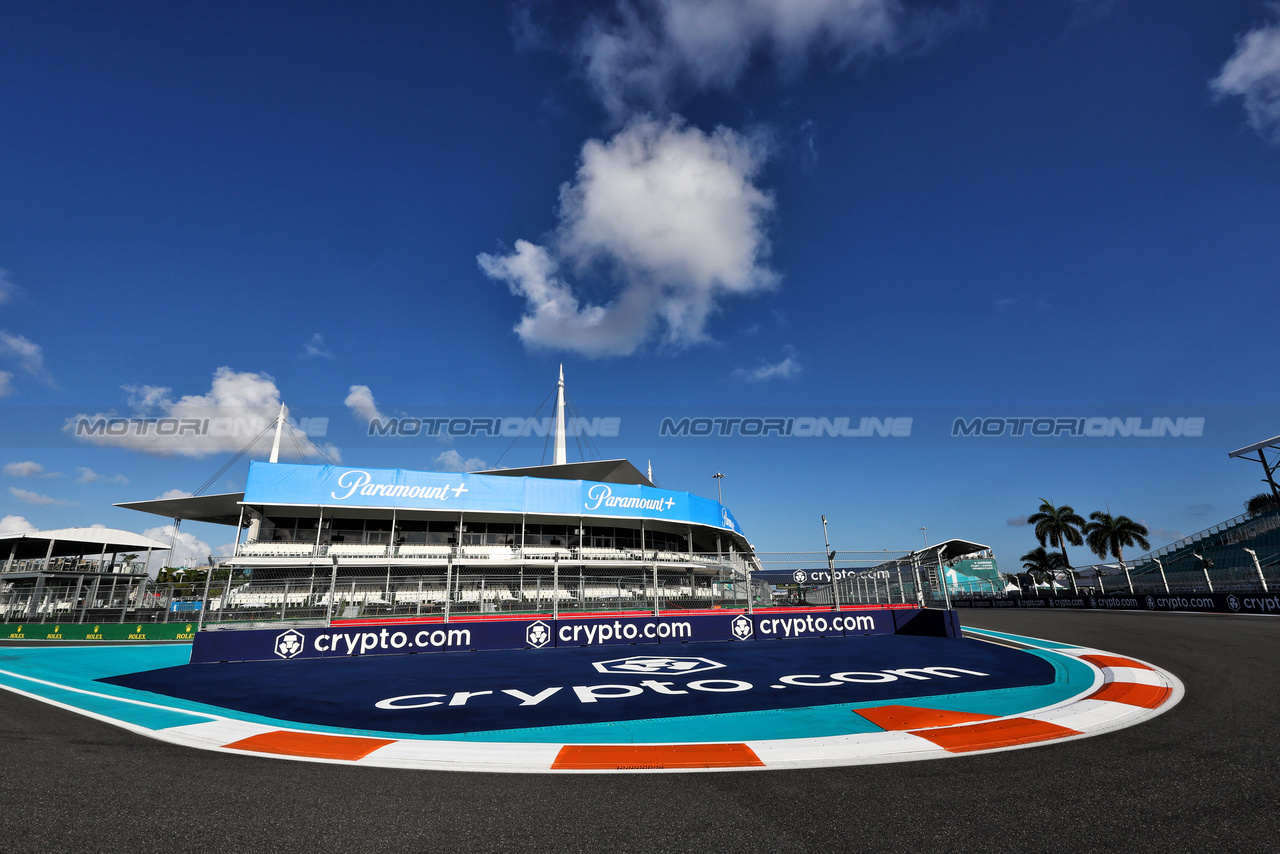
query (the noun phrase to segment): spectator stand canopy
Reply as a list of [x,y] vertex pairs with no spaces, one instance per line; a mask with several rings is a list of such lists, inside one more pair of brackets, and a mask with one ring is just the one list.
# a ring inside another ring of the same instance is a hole
[[1264,480],[1270,487],[1272,494],[1280,498],[1280,488],[1275,481],[1275,475],[1280,466],[1280,456],[1271,460],[1267,460],[1266,451],[1270,449],[1276,451],[1280,455],[1280,436],[1276,436],[1266,440],[1228,453],[1230,458],[1241,458],[1261,463],[1264,470]]
[[[0,610],[7,619],[17,616],[27,620],[46,609],[68,612],[96,607],[103,581],[110,581],[110,593],[106,594],[107,608],[121,594],[126,602],[139,600],[147,582],[147,567],[152,552],[168,550],[169,545],[135,533],[102,527],[87,527],[50,530],[0,536],[0,555],[3,559],[3,571],[0,575]],[[120,554],[146,554],[142,562],[117,565]]]

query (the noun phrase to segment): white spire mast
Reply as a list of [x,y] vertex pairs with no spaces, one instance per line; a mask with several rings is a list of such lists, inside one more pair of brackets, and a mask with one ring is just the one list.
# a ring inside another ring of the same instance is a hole
[[276,421],[274,439],[269,462],[274,463],[278,462],[281,441],[282,429],[284,424],[286,408],[282,402],[278,417]]
[[563,366],[561,363],[560,367],[557,394],[555,425],[555,443],[553,465],[567,465],[565,402]]

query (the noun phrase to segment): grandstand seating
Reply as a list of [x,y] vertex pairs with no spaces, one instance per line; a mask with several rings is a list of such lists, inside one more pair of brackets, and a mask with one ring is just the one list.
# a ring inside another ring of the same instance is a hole
[[238,552],[240,556],[274,557],[312,556],[314,552],[314,545],[309,543],[290,542],[292,543],[246,543],[241,545]]
[[1135,584],[1162,584],[1156,558],[1162,563],[1171,587],[1204,588],[1204,575],[1198,554],[1214,563],[1209,575],[1215,586],[1224,589],[1236,584],[1249,585],[1257,582],[1257,570],[1245,548],[1254,550],[1268,578],[1280,571],[1280,509],[1255,516],[1241,515],[1132,560],[1130,565]]
[[496,560],[512,560],[515,556],[515,550],[508,546],[463,546],[461,556],[469,558],[478,558]]
[[453,547],[446,545],[430,545],[415,544],[411,545],[402,545],[396,548],[396,557],[414,557],[447,558],[453,551]]
[[388,555],[388,546],[379,544],[345,543],[335,543],[328,546],[328,555],[346,557],[384,557]]
[[538,560],[551,560],[558,556],[563,559],[568,559],[572,557],[572,553],[568,548],[556,547],[525,546],[522,550],[522,554],[526,558]]

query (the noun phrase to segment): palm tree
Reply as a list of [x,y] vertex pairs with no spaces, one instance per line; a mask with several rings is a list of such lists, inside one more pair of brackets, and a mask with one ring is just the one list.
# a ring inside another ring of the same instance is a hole
[[1034,526],[1034,533],[1041,546],[1049,545],[1061,549],[1064,569],[1071,566],[1066,550],[1067,542],[1076,547],[1083,544],[1082,530],[1086,525],[1086,520],[1075,512],[1071,505],[1054,506],[1051,502],[1041,498],[1041,504],[1038,512],[1028,517],[1027,523]]
[[1091,521],[1086,525],[1085,532],[1088,547],[1104,561],[1109,554],[1115,558],[1125,572],[1131,593],[1133,593],[1133,585],[1128,569],[1123,560],[1123,549],[1136,545],[1143,549],[1150,549],[1150,544],[1147,539],[1148,529],[1143,525],[1125,516],[1113,516],[1108,512],[1096,511],[1090,514]]
[[[1067,569],[1062,555],[1055,552],[1048,552],[1041,546],[1024,554],[1020,559],[1027,575],[1031,578],[1034,583],[1049,583],[1051,593],[1059,571]],[[1073,590],[1078,591],[1075,584],[1074,575],[1072,574]]]
[[1250,498],[1245,505],[1246,513],[1250,516],[1258,516],[1274,510],[1280,509],[1280,498],[1269,492],[1264,492],[1256,495]]

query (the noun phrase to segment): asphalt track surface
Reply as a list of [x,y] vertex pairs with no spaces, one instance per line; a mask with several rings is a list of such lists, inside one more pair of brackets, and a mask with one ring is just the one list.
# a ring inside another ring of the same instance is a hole
[[733,852],[940,851],[1280,851],[1280,618],[1152,613],[1020,611],[960,614],[967,625],[1086,645],[1150,661],[1176,674],[1187,687],[1182,703],[1152,721],[1114,733],[1055,745],[944,760],[815,770],[651,775],[501,775],[413,771],[316,764],[190,750],[149,739],[0,690],[0,852],[351,851],[729,851]]

